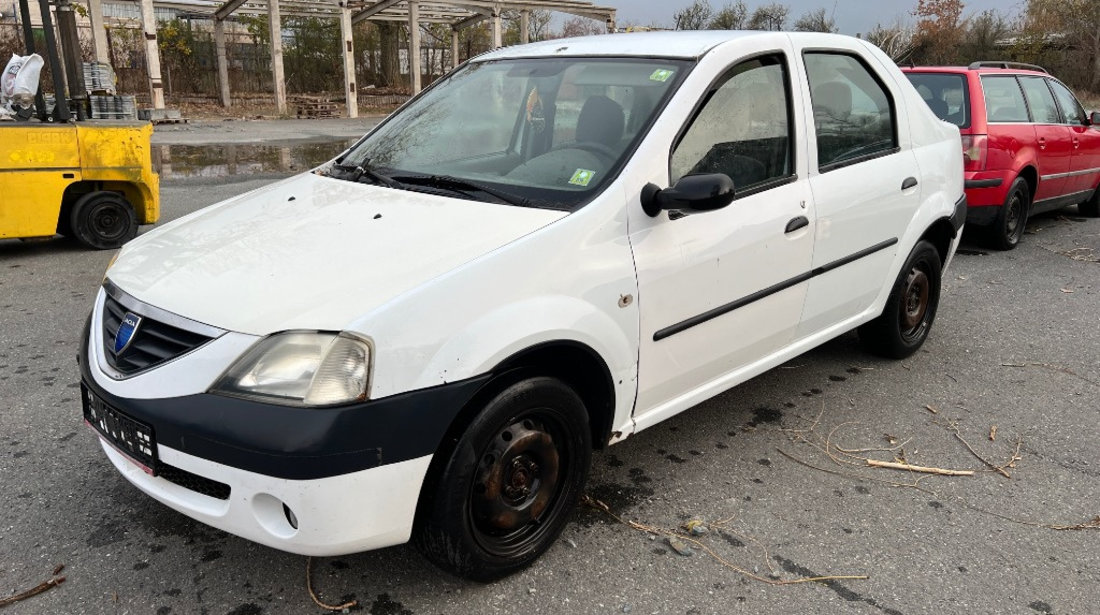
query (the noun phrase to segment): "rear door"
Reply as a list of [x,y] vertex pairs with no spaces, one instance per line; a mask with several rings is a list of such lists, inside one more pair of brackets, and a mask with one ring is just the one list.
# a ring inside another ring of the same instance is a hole
[[1050,116],[1050,94],[1041,78],[1021,76],[1019,82],[1015,75],[982,75],[981,79],[985,96],[989,138],[989,166],[995,169],[1018,169],[1019,151],[1034,143],[1037,169],[1040,177],[1033,201],[1037,202],[1062,195],[1065,184],[1065,174],[1069,169],[1072,148],[1069,131],[1057,119]]
[[1100,183],[1100,129],[1086,125],[1084,110],[1071,91],[1055,79],[1047,79],[1059,106],[1061,122],[1067,127],[1071,140],[1072,154],[1064,189],[1066,195],[1095,190]]
[[855,48],[851,52],[806,50],[802,55],[813,111],[809,181],[818,217],[812,263],[813,273],[797,338],[808,336],[858,315],[872,304],[887,278],[899,240],[919,206],[921,190],[919,169],[909,141],[907,122],[898,122],[905,112],[903,99],[891,90],[898,85],[889,76],[883,77]]

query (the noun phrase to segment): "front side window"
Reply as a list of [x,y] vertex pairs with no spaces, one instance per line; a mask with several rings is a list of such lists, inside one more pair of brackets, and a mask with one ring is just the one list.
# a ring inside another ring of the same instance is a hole
[[724,173],[732,179],[737,192],[741,193],[775,179],[789,176],[793,170],[791,125],[789,114],[789,81],[785,62],[781,56],[765,56],[740,63],[728,72],[708,94],[703,105],[674,148],[671,157],[670,173],[672,184],[684,176],[693,174]]
[[857,58],[845,54],[825,52],[808,52],[804,55],[814,115],[819,169],[824,171],[895,151],[898,145],[893,102],[886,89],[868,68]]
[[1057,124],[1062,122],[1061,115],[1049,88],[1046,86],[1046,78],[1021,76],[1019,81],[1026,97],[1027,103],[1031,110],[1033,121],[1042,124]]
[[1028,109],[1016,77],[1012,76],[995,76],[983,75],[981,79],[985,97],[987,121],[1005,123],[1029,122]]
[[1079,103],[1076,98],[1068,88],[1059,82],[1052,79],[1048,81],[1061,109],[1061,123],[1080,125],[1084,125],[1085,112]]
[[943,120],[960,127],[968,127],[970,122],[969,113],[969,100],[965,76],[960,74],[932,73],[924,73],[906,72],[907,77],[936,116]]
[[690,66],[687,61],[644,58],[531,58],[473,63],[450,75],[385,122],[338,160],[331,175],[382,184],[398,189],[421,190],[477,200],[569,209],[589,200],[617,171]]

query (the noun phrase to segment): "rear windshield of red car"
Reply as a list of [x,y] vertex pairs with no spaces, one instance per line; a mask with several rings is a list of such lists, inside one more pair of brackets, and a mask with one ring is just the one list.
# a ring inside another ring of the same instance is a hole
[[963,74],[906,72],[905,74],[937,117],[961,128],[968,127],[970,123],[969,100],[967,83]]

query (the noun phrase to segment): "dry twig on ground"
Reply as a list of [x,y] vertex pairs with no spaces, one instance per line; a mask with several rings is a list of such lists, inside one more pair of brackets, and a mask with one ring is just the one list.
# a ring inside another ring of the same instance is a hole
[[0,599],[0,607],[4,607],[29,598],[42,593],[65,582],[66,577],[62,576],[57,576],[64,568],[64,564],[60,564],[54,570],[52,578],[39,584],[32,588],[11,596]]
[[311,566],[313,557],[307,555],[306,576],[306,586],[310,596],[314,603],[321,608],[331,611],[341,611],[356,606],[358,602],[354,600],[338,605],[332,605],[322,602],[318,597],[314,591],[312,585]]

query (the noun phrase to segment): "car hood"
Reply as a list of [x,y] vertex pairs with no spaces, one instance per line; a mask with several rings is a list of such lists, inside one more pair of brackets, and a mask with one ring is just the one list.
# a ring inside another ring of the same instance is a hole
[[141,301],[197,321],[228,330],[259,335],[295,328],[339,330],[400,294],[563,217],[566,212],[470,201],[354,183],[307,173],[202,210],[150,232],[127,244],[106,275],[115,285]]

